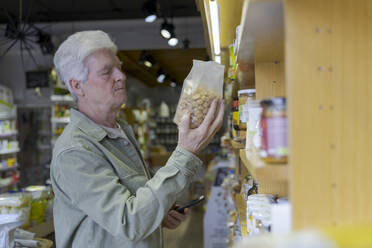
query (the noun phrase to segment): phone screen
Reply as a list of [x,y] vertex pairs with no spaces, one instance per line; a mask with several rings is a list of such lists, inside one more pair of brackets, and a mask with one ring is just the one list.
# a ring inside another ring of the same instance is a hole
[[188,208],[193,206],[201,202],[205,199],[204,195],[201,196],[197,199],[193,200],[185,205],[176,209],[176,211],[181,212],[179,213],[183,213],[185,208]]

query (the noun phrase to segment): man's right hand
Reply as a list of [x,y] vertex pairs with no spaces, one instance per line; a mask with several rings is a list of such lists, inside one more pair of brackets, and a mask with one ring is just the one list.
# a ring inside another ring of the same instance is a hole
[[[194,129],[190,129],[190,113],[185,113],[182,118],[179,125],[179,137],[178,146],[184,149],[197,155],[210,143],[213,137],[222,125],[224,112],[224,103],[222,100],[220,104],[218,104],[218,99],[214,99],[211,104],[207,114],[204,119],[202,123],[198,128]],[[217,106],[219,105],[218,112],[217,111]]]

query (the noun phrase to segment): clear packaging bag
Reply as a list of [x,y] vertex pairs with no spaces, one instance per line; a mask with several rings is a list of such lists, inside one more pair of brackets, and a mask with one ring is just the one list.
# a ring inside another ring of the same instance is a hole
[[193,60],[193,66],[190,72],[184,81],[181,96],[177,108],[174,121],[178,126],[183,114],[188,110],[191,114],[191,121],[190,128],[197,128],[202,122],[207,113],[213,98],[222,99],[223,95],[224,66],[212,61],[205,62],[197,60]]

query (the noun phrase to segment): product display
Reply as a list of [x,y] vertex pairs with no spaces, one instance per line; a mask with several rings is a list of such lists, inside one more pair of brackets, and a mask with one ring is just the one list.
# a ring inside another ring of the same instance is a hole
[[70,94],[66,94],[68,95],[52,95],[50,98],[53,103],[52,116],[51,120],[52,124],[52,144],[54,144],[56,140],[62,133],[67,124],[69,123],[70,119],[70,109],[73,105],[74,107],[74,102]]
[[19,179],[19,173],[17,170],[19,167],[17,163],[17,154],[20,150],[19,145],[17,138],[18,133],[17,128],[17,108],[13,104],[13,96],[11,90],[5,87],[0,85],[0,193],[5,192],[9,190],[16,190],[18,185]]
[[286,98],[272,98],[261,101],[262,111],[261,119],[262,139],[260,151],[260,156],[265,162],[272,163],[286,163],[288,154],[288,130],[286,110]]
[[174,119],[174,121],[178,126],[183,114],[187,111],[189,111],[191,115],[191,128],[197,128],[202,123],[211,103],[213,99],[222,100],[224,66],[222,66],[214,62],[206,62],[195,60],[193,60],[193,66],[189,74],[185,79],[181,95]]
[[24,226],[26,226],[26,227],[30,225],[29,221],[31,206],[32,195],[25,193],[18,193],[16,194],[4,194],[0,195],[0,216],[5,215],[14,214],[19,216],[18,219],[22,221]]

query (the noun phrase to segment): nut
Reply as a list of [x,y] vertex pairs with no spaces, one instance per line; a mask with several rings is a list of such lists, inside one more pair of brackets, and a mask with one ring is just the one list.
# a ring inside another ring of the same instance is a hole
[[[175,121],[178,125],[183,113],[188,110],[191,114],[191,122],[190,127],[191,129],[199,127],[205,117],[207,113],[211,103],[215,98],[219,98],[216,93],[210,90],[203,87],[198,87],[193,91],[189,89],[184,89],[176,112]],[[188,92],[192,92],[191,94]]]

